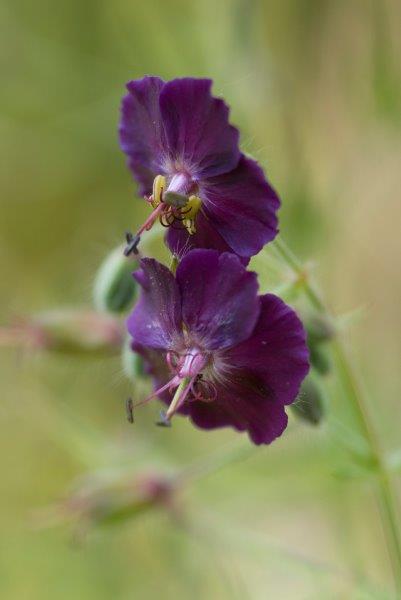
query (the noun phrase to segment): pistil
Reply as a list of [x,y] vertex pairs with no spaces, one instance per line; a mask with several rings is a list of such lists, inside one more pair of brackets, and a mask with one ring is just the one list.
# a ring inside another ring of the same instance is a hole
[[190,390],[193,380],[193,378],[188,377],[184,377],[177,388],[173,398],[165,415],[166,420],[169,422],[171,418],[184,402],[187,395]]

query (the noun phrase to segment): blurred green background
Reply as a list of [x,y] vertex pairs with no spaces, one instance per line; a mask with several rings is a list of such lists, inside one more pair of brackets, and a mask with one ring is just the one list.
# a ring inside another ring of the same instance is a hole
[[[94,272],[105,254],[122,240],[123,231],[140,223],[147,210],[139,201],[117,141],[119,103],[127,80],[152,73],[167,78],[187,75],[213,77],[215,93],[223,95],[232,107],[232,119],[241,129],[242,148],[259,159],[282,198],[281,233],[296,252],[310,262],[332,308],[339,314],[356,313],[349,335],[385,448],[391,452],[400,446],[400,227],[401,73],[400,2],[388,0],[167,0],[85,0],[3,0],[0,5],[0,166],[1,200],[0,239],[2,285],[1,302],[2,325],[17,316],[64,305],[90,305]],[[348,477],[339,445],[326,424],[316,429],[294,423],[273,447],[255,451],[248,459],[201,479],[183,494],[184,522],[180,524],[156,511],[111,530],[94,532],[81,544],[73,543],[69,527],[40,529],[31,513],[63,496],[75,478],[90,470],[129,467],[133,473],[177,468],[238,440],[233,432],[203,433],[179,418],[170,432],[153,427],[155,406],[144,408],[134,429],[126,423],[123,402],[130,390],[118,358],[80,359],[1,350],[0,461],[0,596],[6,600],[171,598],[254,599],[390,598],[391,577],[377,509],[368,480]],[[347,416],[340,403],[332,405],[332,418],[347,432]]]

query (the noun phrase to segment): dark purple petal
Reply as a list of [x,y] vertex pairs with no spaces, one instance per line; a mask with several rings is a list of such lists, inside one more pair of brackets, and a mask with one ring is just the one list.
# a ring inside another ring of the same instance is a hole
[[257,295],[258,285],[255,273],[247,272],[237,256],[229,253],[220,254],[213,250],[198,249],[191,252],[184,257],[178,267],[176,277],[181,292],[182,302],[182,317],[190,336],[205,348],[209,350],[221,348],[227,348],[246,339],[252,332],[260,312],[260,304]]
[[190,419],[199,427],[207,430],[229,426],[239,431],[247,431],[252,441],[256,444],[268,444],[281,435],[287,425],[288,419],[283,406],[266,398],[263,388],[259,389],[251,380],[236,374],[225,386],[219,385],[217,389],[217,399],[212,402],[193,401],[188,404]]
[[305,332],[301,322],[294,311],[279,298],[270,293],[260,297],[261,305],[261,312],[253,333],[248,339],[235,347],[228,350],[224,353],[224,360],[235,369],[247,371],[262,381],[266,389],[270,391],[269,396],[275,403],[284,404],[290,404],[295,400],[298,394],[300,385],[309,370],[309,355],[306,343]]
[[143,79],[132,81],[127,84],[128,93],[123,99],[121,109],[121,118],[119,130],[121,147],[128,157],[128,163],[135,177],[138,178],[144,193],[149,193],[149,180],[161,172],[164,159],[165,145],[164,127],[162,121],[159,103],[160,93],[165,84],[159,77],[144,77]]
[[171,252],[176,254],[182,257],[189,251],[196,248],[214,249],[221,253],[231,251],[230,247],[223,239],[214,227],[212,222],[209,221],[200,210],[196,218],[196,233],[190,236],[187,230],[178,222],[168,229],[166,237],[166,242]]
[[212,97],[211,92],[212,81],[208,79],[183,78],[170,81],[166,83],[160,95],[160,109],[164,124],[168,151],[172,168],[166,170],[179,171],[185,170],[197,179],[214,176],[231,170],[237,165],[240,155],[238,147],[239,134],[237,129],[228,123],[229,109],[223,100]]
[[278,197],[267,181],[262,170],[255,160],[242,156],[238,165],[233,171],[201,182],[200,196],[204,202],[204,210],[213,226],[235,253],[246,258],[256,254],[270,241],[276,236],[278,222],[276,213],[280,205]]
[[154,178],[155,178],[156,174],[152,169],[145,167],[140,163],[130,159],[129,158],[127,163],[138,185],[138,194],[141,196],[149,196],[152,194]]
[[142,288],[141,296],[133,311],[127,321],[127,327],[135,343],[154,348],[170,348],[174,342],[181,337],[181,301],[179,288],[172,274],[168,268],[153,259],[141,259],[141,265],[142,269],[136,277]]

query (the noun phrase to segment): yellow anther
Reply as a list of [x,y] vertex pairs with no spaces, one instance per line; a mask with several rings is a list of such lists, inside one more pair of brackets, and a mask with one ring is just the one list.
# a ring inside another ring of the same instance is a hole
[[165,177],[161,175],[157,175],[154,180],[153,185],[153,190],[151,204],[155,209],[161,203],[162,199],[162,194],[166,187],[166,181]]
[[185,227],[190,235],[192,235],[196,233],[196,229],[195,226],[194,221],[193,221],[189,219],[184,219],[182,222],[184,227]]
[[195,219],[197,214],[200,209],[201,205],[201,200],[197,196],[193,195],[189,197],[189,199],[183,210],[183,214],[185,217],[182,222],[184,226],[187,230],[190,235],[196,234]]
[[196,216],[201,206],[201,200],[197,196],[193,195],[191,196],[190,196],[188,201],[186,205],[185,206],[185,218],[193,220]]

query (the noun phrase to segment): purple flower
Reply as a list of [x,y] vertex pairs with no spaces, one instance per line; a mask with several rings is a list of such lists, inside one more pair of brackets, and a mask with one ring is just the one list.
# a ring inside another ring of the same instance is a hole
[[292,403],[309,368],[305,334],[301,323],[294,311],[272,294],[258,296],[257,274],[247,271],[238,257],[231,253],[219,253],[213,250],[198,249],[188,252],[180,263],[175,276],[163,265],[152,259],[142,259],[141,270],[134,275],[142,287],[141,298],[126,323],[133,339],[132,347],[144,357],[148,371],[154,378],[155,392],[139,405],[158,395],[168,406],[163,423],[168,425],[175,412],[188,415],[196,426],[206,429],[230,426],[240,431],[247,431],[254,444],[270,443],[283,432],[287,424],[285,406]]
[[145,77],[127,84],[128,94],[123,98],[120,131],[121,147],[128,157],[128,164],[140,187],[140,191],[152,206],[153,212],[134,237],[130,235],[126,252],[136,252],[141,234],[158,219],[168,228],[167,243],[172,252],[182,255],[191,248],[212,248],[222,252],[233,252],[246,259],[258,253],[265,244],[273,239],[277,232],[277,213],[280,203],[278,197],[266,180],[262,170],[257,162],[241,154],[238,145],[239,132],[228,121],[229,110],[224,101],[211,95],[211,79],[184,78],[165,82],[156,77]]

